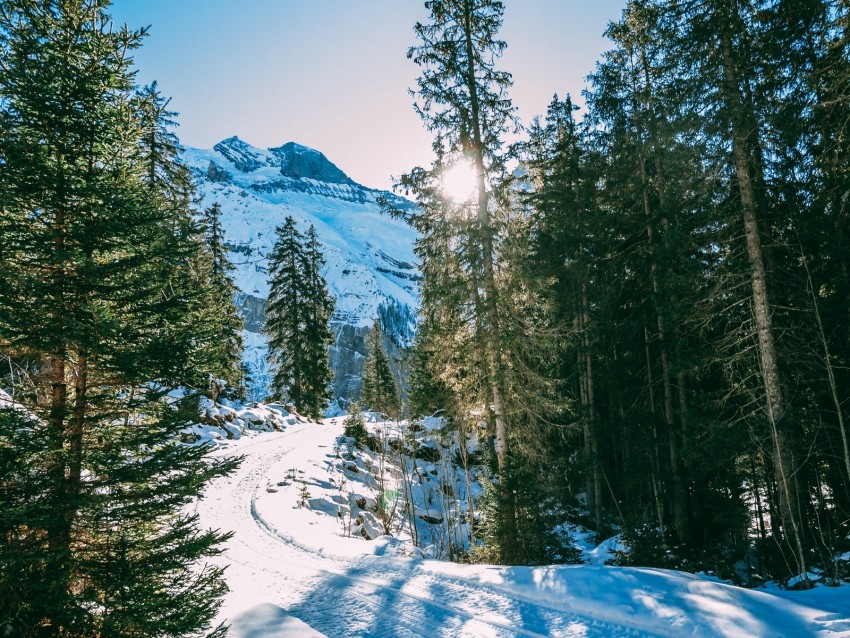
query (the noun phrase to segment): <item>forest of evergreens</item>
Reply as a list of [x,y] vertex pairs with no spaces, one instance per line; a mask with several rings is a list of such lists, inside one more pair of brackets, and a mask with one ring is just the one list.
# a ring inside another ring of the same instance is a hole
[[[492,437],[496,475],[487,555],[506,562],[546,563],[561,552],[552,531],[563,518],[585,525],[603,537],[618,529],[631,550],[622,563],[711,570],[749,584],[803,574],[813,567],[834,578],[846,574],[846,564],[835,560],[850,545],[850,452],[846,419],[850,374],[850,253],[848,249],[850,182],[850,6],[842,0],[633,0],[606,33],[613,44],[590,77],[585,110],[579,117],[569,96],[554,98],[546,115],[521,132],[510,99],[511,76],[498,65],[506,44],[498,38],[505,5],[491,0],[429,1],[430,21],[416,26],[419,43],[408,54],[422,69],[415,95],[417,109],[434,136],[435,164],[406,174],[399,185],[415,196],[421,208],[407,218],[423,235],[417,246],[423,273],[421,318],[413,360],[411,400],[414,413],[445,409],[461,433],[484,423]],[[442,193],[441,175],[458,162],[470,162],[478,177],[478,196],[458,204]]]

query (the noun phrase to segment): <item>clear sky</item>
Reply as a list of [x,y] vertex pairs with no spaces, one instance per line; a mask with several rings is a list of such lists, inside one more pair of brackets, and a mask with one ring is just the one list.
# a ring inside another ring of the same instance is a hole
[[[171,107],[180,113],[178,133],[184,145],[206,148],[233,134],[258,147],[278,146],[291,140],[321,151],[356,181],[374,188],[390,188],[391,177],[431,161],[430,138],[415,113],[407,89],[413,87],[419,68],[406,58],[407,48],[415,43],[413,24],[428,17],[422,0],[113,0],[112,18],[133,28],[150,25],[150,35],[135,56],[141,84],[157,80],[163,93],[172,98]],[[586,77],[609,44],[602,34],[608,22],[619,17],[626,0],[507,0],[502,37],[509,45],[499,67],[513,74],[514,85],[511,95],[524,124],[544,112],[553,94],[569,92],[579,99]]]

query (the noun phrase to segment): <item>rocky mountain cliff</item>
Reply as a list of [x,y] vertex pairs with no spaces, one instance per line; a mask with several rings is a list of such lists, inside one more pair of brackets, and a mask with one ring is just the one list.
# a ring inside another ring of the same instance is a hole
[[405,224],[381,214],[376,199],[382,195],[403,209],[414,205],[394,194],[365,187],[354,182],[320,152],[291,142],[275,148],[259,149],[233,136],[216,144],[211,150],[187,148],[183,157],[193,174],[203,208],[219,202],[227,241],[235,267],[234,279],[241,292],[236,298],[245,319],[246,361],[253,374],[255,398],[262,398],[270,376],[265,364],[266,341],[261,332],[268,289],[267,256],[274,242],[274,229],[290,214],[303,232],[313,223],[322,244],[327,264],[324,275],[337,302],[332,322],[336,340],[331,352],[335,398],[346,400],[358,397],[366,334],[377,316],[388,333],[388,349],[408,344],[413,334],[419,277],[413,247],[416,233]]

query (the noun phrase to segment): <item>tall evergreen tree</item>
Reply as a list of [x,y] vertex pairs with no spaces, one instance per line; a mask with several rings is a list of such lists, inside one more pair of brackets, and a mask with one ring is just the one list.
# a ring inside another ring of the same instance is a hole
[[318,239],[315,227],[311,224],[306,234],[305,253],[305,274],[304,279],[306,286],[304,294],[307,305],[308,318],[305,333],[305,348],[304,352],[305,374],[302,403],[306,412],[317,417],[322,415],[331,397],[331,383],[333,379],[333,373],[330,366],[329,349],[334,337],[330,329],[330,323],[335,303],[328,290],[327,283],[320,272],[326,263]]
[[383,345],[383,334],[379,322],[375,319],[368,341],[368,352],[363,371],[363,382],[361,392],[360,404],[374,411],[384,412],[393,418],[399,418],[400,412],[400,403],[397,387]]
[[[546,297],[554,307],[552,319],[555,325],[569,327],[571,348],[561,354],[568,359],[559,361],[552,374],[567,381],[574,400],[581,408],[576,412],[581,426],[581,452],[584,468],[588,505],[594,516],[593,527],[598,530],[603,527],[603,486],[599,453],[600,426],[597,411],[598,362],[595,346],[599,333],[598,318],[590,299],[597,299],[602,278],[594,265],[593,255],[603,247],[593,244],[588,238],[600,234],[601,214],[593,204],[597,196],[586,156],[585,144],[573,113],[575,109],[569,97],[562,101],[556,96],[550,104],[544,125],[536,120],[529,132],[525,161],[531,187],[524,199],[531,208],[529,236],[529,268],[531,276],[545,283]],[[561,413],[561,418],[568,422],[573,421],[571,413]],[[570,456],[561,448],[555,455]],[[553,451],[559,447],[550,445]]]
[[276,240],[269,258],[270,289],[264,329],[269,338],[269,364],[275,371],[271,389],[272,396],[280,400],[291,400],[298,408],[301,399],[302,383],[303,328],[305,320],[302,295],[305,264],[303,249],[303,236],[296,228],[294,218],[288,215],[283,225],[276,228]]
[[225,244],[224,233],[221,222],[221,206],[215,201],[211,206],[203,211],[203,220],[205,228],[205,237],[211,262],[211,277],[217,286],[227,287],[225,279],[226,275],[234,269],[229,261]]
[[233,390],[238,392],[238,386],[243,374],[241,363],[243,345],[241,333],[243,321],[235,304],[235,296],[238,291],[230,275],[234,268],[228,257],[221,221],[221,208],[216,202],[202,213],[205,229],[205,255],[209,270],[209,290],[207,295],[205,313],[207,315],[208,329],[212,331],[213,341],[206,346],[209,351],[209,362],[205,367],[213,378],[210,391],[217,396],[219,380],[223,381]]
[[185,206],[192,192],[191,177],[188,169],[178,158],[183,149],[176,134],[172,129],[178,125],[176,120],[177,114],[169,109],[170,100],[162,95],[155,81],[137,91],[135,103],[139,118],[140,134],[139,147],[145,167],[145,176],[148,186],[153,190],[163,195],[168,201]]
[[[504,177],[506,156],[503,150],[503,135],[517,126],[513,107],[507,95],[512,77],[494,66],[506,46],[497,36],[502,23],[503,3],[492,0],[434,0],[426,3],[431,21],[414,25],[420,44],[410,49],[407,55],[422,68],[415,93],[417,112],[435,136],[434,147],[438,160],[431,172],[415,171],[406,178],[406,185],[417,191],[420,205],[437,203],[431,215],[451,214],[451,207],[446,201],[433,198],[434,181],[444,169],[456,162],[469,162],[475,173],[476,200],[453,213],[462,215],[465,208],[473,209],[472,219],[457,236],[469,268],[466,278],[475,282],[467,288],[474,313],[475,341],[486,370],[482,388],[488,393],[484,403],[492,408],[499,473],[500,505],[504,562],[513,562],[512,541],[516,533],[516,522],[510,484],[510,447],[503,331],[500,318],[496,269],[497,251],[497,230],[492,215],[496,201],[492,188]],[[440,225],[422,217],[417,225],[422,233],[432,232]],[[424,259],[445,259],[447,255],[430,253]]]
[[288,216],[283,225],[276,228],[277,240],[269,257],[270,291],[266,319],[265,331],[269,336],[269,360],[276,372],[272,384],[273,396],[281,400],[292,401],[299,410],[318,418],[325,408],[329,395],[330,372],[328,354],[330,340],[329,321],[334,306],[320,271],[324,262],[315,231],[311,226],[306,239],[297,229],[293,218]]
[[631,405],[642,413],[638,419],[647,424],[646,440],[653,443],[645,452],[652,470],[643,486],[635,485],[654,509],[654,523],[664,530],[661,535],[683,543],[695,529],[708,529],[693,522],[699,508],[689,502],[689,493],[711,480],[693,481],[685,469],[690,438],[698,436],[699,423],[688,423],[688,373],[701,362],[684,345],[700,341],[693,326],[686,322],[698,297],[701,264],[695,234],[700,225],[710,223],[698,207],[709,202],[694,195],[713,192],[699,160],[707,154],[701,139],[688,148],[675,137],[675,120],[682,118],[672,89],[675,79],[673,61],[665,51],[675,34],[662,9],[650,2],[631,2],[619,22],[610,26],[607,33],[617,47],[606,54],[592,78],[595,88],[589,96],[593,151],[605,160],[599,165],[606,178],[600,193],[603,207],[616,215],[616,227],[621,236],[630,238],[613,250],[618,257],[612,261],[614,281],[630,279],[630,287],[616,303],[616,314],[628,309],[621,328],[633,342],[645,344],[642,350],[633,350],[645,372],[638,377],[644,382],[634,387],[635,398]]
[[151,103],[134,94],[130,58],[144,34],[111,25],[105,0],[9,0],[0,9],[0,259],[5,282],[0,292],[0,350],[33,361],[33,393],[20,395],[21,406],[0,411],[3,485],[27,484],[26,489],[5,491],[0,524],[0,623],[8,634],[24,636],[191,636],[205,631],[224,590],[220,569],[203,568],[203,558],[215,553],[223,535],[198,529],[197,517],[185,514],[185,506],[202,491],[204,482],[229,470],[233,463],[208,463],[204,449],[174,445],[180,431],[195,413],[189,402],[173,411],[163,398],[185,366],[189,338],[165,326],[185,325],[201,290],[188,287],[175,289],[170,278],[193,248],[177,230],[189,216],[183,199],[176,201],[150,182],[142,122]]
[[730,176],[722,186],[728,201],[716,211],[728,235],[722,239],[732,256],[718,267],[732,281],[749,284],[749,296],[735,299],[745,311],[739,315],[737,328],[726,333],[730,366],[739,377],[741,413],[749,427],[770,442],[765,454],[773,468],[775,538],[789,551],[788,560],[806,573],[809,545],[801,443],[805,436],[790,396],[788,359],[797,320],[788,311],[801,303],[796,287],[787,276],[795,277],[782,255],[789,231],[795,225],[783,200],[788,194],[778,166],[789,149],[788,142],[773,133],[769,112],[781,107],[787,88],[773,87],[779,51],[774,47],[770,24],[764,20],[769,3],[756,0],[741,2],[723,0],[703,6],[676,3],[669,14],[681,27],[672,49],[681,62],[683,97],[697,100],[711,114],[698,122],[695,132],[711,141],[716,152],[708,157],[716,170]]

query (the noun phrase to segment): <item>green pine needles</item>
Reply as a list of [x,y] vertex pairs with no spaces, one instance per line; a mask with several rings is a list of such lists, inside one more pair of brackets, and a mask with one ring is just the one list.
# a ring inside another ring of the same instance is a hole
[[279,400],[293,403],[301,413],[317,418],[322,415],[330,397],[330,383],[333,375],[329,365],[329,346],[334,338],[328,325],[335,305],[321,274],[324,261],[315,229],[312,225],[305,236],[297,230],[294,219],[289,215],[283,225],[276,228],[277,240],[269,257],[270,291],[266,316],[265,332],[269,337],[269,363],[275,373],[272,383],[272,396]]
[[230,276],[234,266],[229,261],[221,219],[221,209],[217,202],[203,211],[203,246],[201,267],[209,272],[209,285],[205,291],[204,318],[203,325],[210,336],[207,340],[207,360],[202,368],[210,372],[210,378],[207,382],[208,396],[215,401],[221,393],[239,396],[244,394],[244,371],[241,360],[243,345],[242,335],[243,321],[234,303],[237,288]]
[[361,404],[371,410],[384,413],[395,419],[400,418],[401,404],[397,387],[388,359],[383,346],[383,332],[377,319],[369,335],[369,352],[363,367],[363,382],[361,390]]
[[179,444],[179,434],[197,415],[197,400],[185,387],[204,387],[207,378],[239,363],[232,346],[226,355],[211,355],[214,343],[233,343],[233,332],[208,325],[204,317],[217,290],[219,304],[229,303],[229,291],[217,281],[191,206],[192,192],[187,170],[178,161],[179,145],[169,130],[172,115],[154,86],[136,90],[130,60],[145,34],[114,26],[107,15],[108,0],[8,0],[0,8],[0,184],[0,351],[21,367],[14,383],[3,383],[16,402],[0,401],[0,634],[13,636],[100,637],[207,635],[225,589],[220,568],[204,566],[227,536],[199,528],[197,518],[186,509],[211,479],[231,471],[234,462],[209,462],[205,449]]

